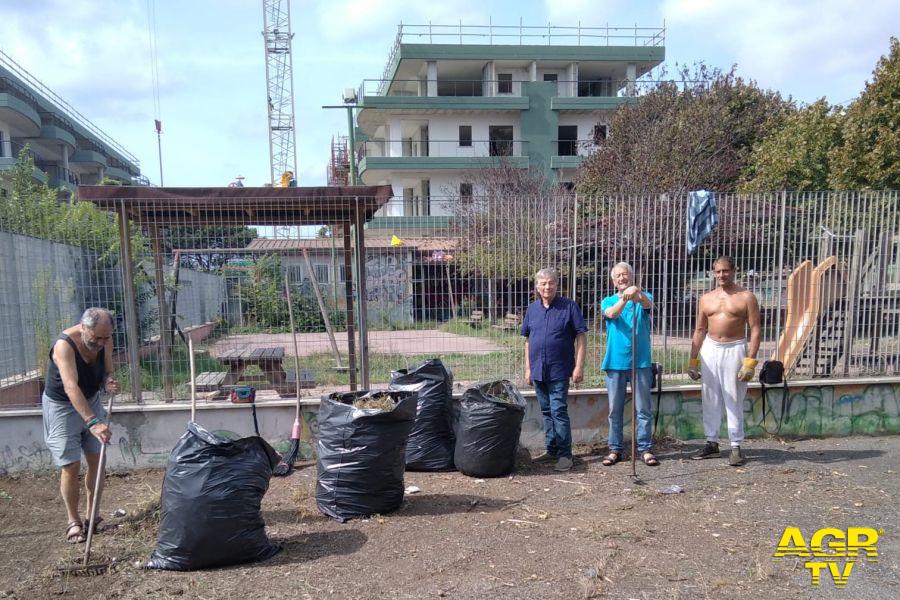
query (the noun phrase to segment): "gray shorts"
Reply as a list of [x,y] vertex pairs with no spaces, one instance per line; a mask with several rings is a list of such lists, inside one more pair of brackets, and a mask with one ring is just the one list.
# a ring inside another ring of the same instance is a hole
[[[101,449],[101,443],[87,428],[83,419],[70,402],[61,402],[51,399],[44,393],[42,400],[43,425],[45,442],[56,465],[61,467],[76,462],[80,462],[82,450],[85,454],[99,454]],[[98,391],[88,402],[95,415],[101,419],[105,419],[106,414]]]

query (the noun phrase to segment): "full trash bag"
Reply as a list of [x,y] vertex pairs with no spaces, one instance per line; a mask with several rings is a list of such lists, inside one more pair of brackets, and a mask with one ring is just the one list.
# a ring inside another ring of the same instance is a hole
[[493,477],[506,475],[513,471],[526,405],[524,398],[516,387],[508,380],[497,380],[477,384],[465,390],[462,398],[455,407],[457,417],[454,461],[457,469],[466,475],[480,477]]
[[[343,522],[351,518],[388,513],[400,507],[404,493],[405,454],[408,435],[413,426],[416,412],[416,393],[401,391],[358,391],[346,393],[334,393],[323,397],[320,403],[318,421],[316,503],[322,513]],[[390,396],[391,408],[354,408],[353,401],[367,401]]]
[[390,390],[409,391],[418,393],[415,422],[409,437],[406,449],[406,466],[407,470],[428,471],[446,471],[454,469],[453,457],[455,441],[452,423],[451,412],[453,377],[451,371],[438,359],[431,359],[410,370],[398,370],[391,373]]
[[145,567],[152,568],[185,571],[260,561],[271,557],[281,549],[268,539],[260,508],[261,501],[268,488],[274,467],[281,458],[276,451],[260,437],[250,437],[234,440],[223,439],[194,423],[189,423],[188,430],[179,440],[170,455],[162,488],[160,525],[157,545]]

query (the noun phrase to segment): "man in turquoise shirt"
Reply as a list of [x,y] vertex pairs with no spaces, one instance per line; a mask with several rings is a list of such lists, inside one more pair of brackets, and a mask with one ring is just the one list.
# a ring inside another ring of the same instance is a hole
[[602,461],[603,466],[611,466],[623,458],[623,414],[626,397],[626,386],[631,378],[632,366],[632,324],[637,310],[636,330],[634,335],[635,351],[635,380],[632,384],[635,394],[637,413],[637,447],[644,463],[650,466],[656,466],[660,463],[653,453],[651,396],[650,391],[652,379],[649,312],[653,305],[652,295],[633,284],[634,270],[628,263],[620,262],[613,267],[610,274],[613,283],[618,291],[600,301],[607,334],[606,351],[602,366],[605,371],[609,402],[609,430],[608,443],[610,452]]

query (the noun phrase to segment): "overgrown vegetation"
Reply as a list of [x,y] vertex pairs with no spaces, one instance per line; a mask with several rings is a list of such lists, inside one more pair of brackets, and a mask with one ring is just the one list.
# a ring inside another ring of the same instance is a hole
[[[276,256],[261,256],[254,261],[249,269],[248,275],[241,283],[241,296],[244,303],[245,329],[251,331],[285,332],[290,331],[288,307],[284,284],[284,275],[280,258]],[[297,332],[318,332],[325,331],[325,325],[316,298],[310,294],[302,293],[294,288],[292,295],[292,307]],[[335,329],[342,329],[346,327],[346,317],[343,311],[328,307],[330,321]]]

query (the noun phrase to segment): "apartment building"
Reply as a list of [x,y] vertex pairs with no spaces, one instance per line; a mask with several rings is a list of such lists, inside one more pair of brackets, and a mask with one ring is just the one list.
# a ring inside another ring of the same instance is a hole
[[478,193],[475,173],[504,163],[514,168],[535,169],[549,179],[564,185],[572,182],[579,163],[606,139],[611,114],[619,107],[635,100],[641,80],[652,79],[652,70],[665,60],[664,28],[621,28],[401,25],[382,77],[364,81],[357,91],[356,150],[360,180],[365,185],[391,184],[396,199],[384,207],[373,225],[408,224],[428,218],[432,223],[452,214],[452,202]]
[[14,168],[20,152],[25,149],[35,162],[34,178],[62,190],[74,191],[78,184],[98,184],[104,177],[128,184],[148,184],[146,178],[141,176],[138,159],[8,56],[0,51],[0,172]]

